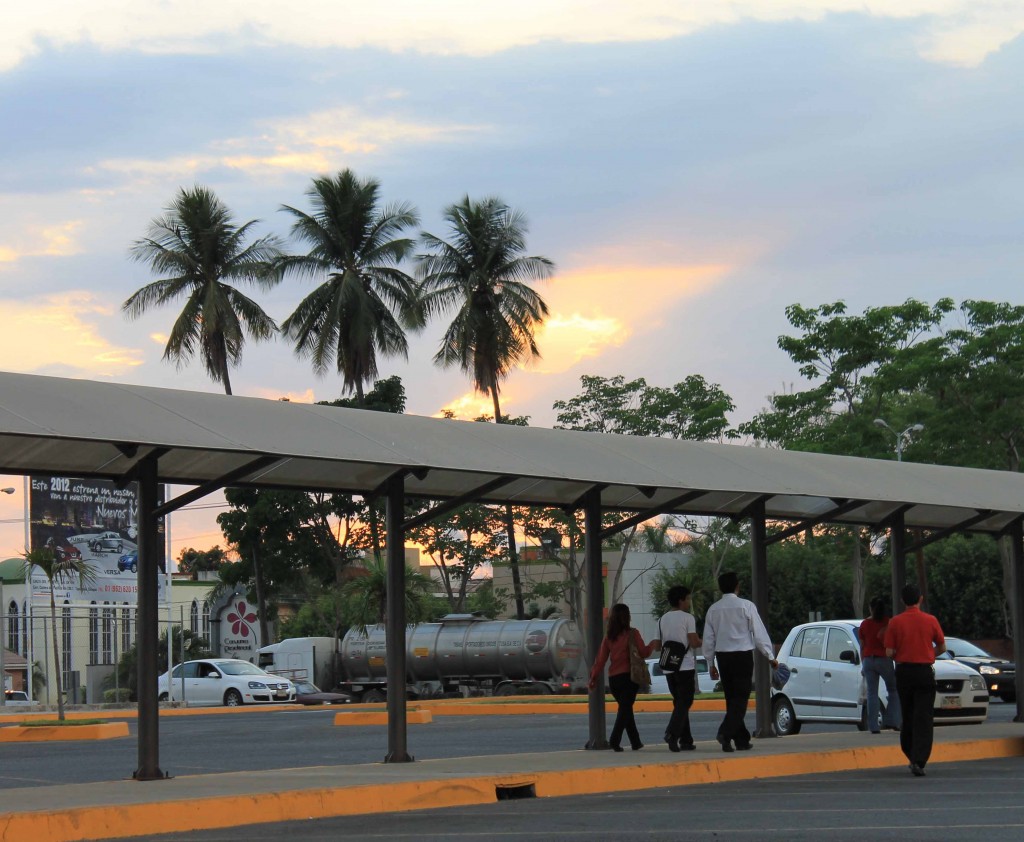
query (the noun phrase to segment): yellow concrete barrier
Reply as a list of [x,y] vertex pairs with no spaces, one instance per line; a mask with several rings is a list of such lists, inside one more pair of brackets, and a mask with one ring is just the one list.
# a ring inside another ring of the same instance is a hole
[[[334,719],[334,725],[338,726],[363,725],[388,725],[388,715],[386,711],[348,711],[336,713]],[[431,710],[407,709],[406,718],[407,724],[424,724],[432,722]]]
[[14,726],[0,727],[0,742],[68,741],[109,739],[129,736],[128,726],[126,722],[116,722],[86,725],[66,726]]

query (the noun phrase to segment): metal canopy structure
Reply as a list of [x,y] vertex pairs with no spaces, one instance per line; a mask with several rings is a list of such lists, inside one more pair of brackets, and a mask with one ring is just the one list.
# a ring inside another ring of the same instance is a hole
[[[662,514],[726,516],[753,520],[753,599],[764,609],[767,602],[766,523],[795,520],[789,535],[825,522],[891,528],[894,548],[893,593],[903,582],[906,528],[926,529],[939,536],[963,529],[1012,536],[1014,552],[1014,616],[1022,617],[1022,525],[1024,521],[1024,474],[781,451],[770,449],[453,421],[233,396],[0,372],[0,472],[106,478],[140,483],[139,590],[139,779],[162,778],[157,762],[156,623],[157,518],[219,488],[234,486],[348,492],[387,499],[389,594],[404,591],[404,500],[408,497],[583,509],[586,524],[587,638],[592,652],[601,638],[600,538],[616,528],[602,529],[602,512],[625,511],[620,527]],[[411,760],[405,751],[405,687],[389,684],[389,761]],[[388,672],[404,676],[404,602],[388,600]],[[590,692],[590,748],[605,748],[603,686]],[[758,732],[771,734],[766,661],[758,664]],[[175,500],[157,505],[156,483],[196,486]],[[1019,622],[1014,625],[1018,653],[1024,650]]]
[[0,471],[123,479],[148,457],[155,456],[159,482],[218,487],[226,484],[361,493],[382,493],[390,476],[406,471],[405,495],[441,499],[473,496],[482,502],[575,507],[587,492],[599,486],[602,509],[742,517],[761,499],[768,519],[878,525],[902,511],[906,528],[975,530],[999,534],[1024,513],[1024,474],[783,451],[773,449],[464,422],[250,398],[0,372]]

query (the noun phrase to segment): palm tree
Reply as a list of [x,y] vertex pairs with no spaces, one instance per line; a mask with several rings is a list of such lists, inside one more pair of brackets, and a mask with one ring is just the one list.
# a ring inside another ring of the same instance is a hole
[[[425,232],[421,239],[428,252],[420,257],[421,301],[424,317],[455,310],[455,316],[445,332],[434,362],[446,368],[456,364],[473,379],[474,389],[492,397],[495,423],[503,423],[499,397],[501,383],[517,363],[541,357],[533,332],[549,313],[546,303],[526,282],[548,278],[555,266],[547,257],[525,256],[526,217],[492,196],[476,202],[467,197],[446,209],[444,217],[451,230],[450,242]],[[526,617],[517,559],[512,506],[506,506],[506,527],[510,565],[518,619]]]
[[[387,566],[385,561],[369,556],[365,560],[365,574],[354,576],[342,588],[341,593],[345,603],[347,622],[365,632],[367,626],[386,623],[387,591]],[[405,573],[405,605],[406,623],[413,624],[433,619],[439,606],[432,596],[434,585],[432,579],[407,565]]]
[[292,236],[310,247],[307,254],[282,258],[280,268],[317,278],[326,273],[326,280],[308,295],[282,325],[282,329],[295,343],[296,353],[310,357],[316,374],[325,374],[332,362],[343,379],[344,391],[354,391],[360,404],[364,401],[363,386],[378,375],[377,354],[409,356],[405,328],[415,329],[423,325],[416,306],[416,291],[413,279],[398,267],[413,249],[414,241],[397,235],[418,223],[418,216],[412,205],[401,203],[379,208],[379,182],[373,179],[361,180],[348,168],[336,176],[315,178],[306,193],[312,206],[311,214],[286,205],[281,208],[293,216]]
[[49,584],[51,611],[51,631],[55,669],[56,689],[58,708],[58,719],[62,722],[65,718],[65,708],[63,699],[62,672],[57,627],[55,590],[57,586],[67,585],[77,578],[79,587],[83,587],[96,578],[93,570],[80,556],[74,557],[69,555],[59,559],[49,546],[24,552],[21,556],[25,559],[26,579],[31,580],[32,567],[38,567],[46,575]]
[[255,340],[265,340],[277,332],[277,325],[260,306],[239,291],[231,282],[248,282],[268,289],[280,279],[274,263],[280,256],[279,241],[271,235],[246,244],[256,219],[237,227],[229,210],[209,188],[199,186],[181,189],[162,216],[152,221],[147,236],[133,243],[129,254],[134,261],[148,264],[162,278],[141,288],[121,305],[130,319],[139,317],[152,305],[161,305],[185,295],[186,304],[174,324],[164,352],[164,359],[174,360],[180,367],[198,352],[209,375],[231,394],[229,368],[239,364],[247,332]]

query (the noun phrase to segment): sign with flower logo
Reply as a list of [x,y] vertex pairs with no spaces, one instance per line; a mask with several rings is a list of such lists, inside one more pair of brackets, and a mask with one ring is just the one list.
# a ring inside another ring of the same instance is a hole
[[220,656],[254,661],[260,644],[258,638],[258,617],[255,607],[248,605],[244,599],[236,597],[222,610],[220,650]]

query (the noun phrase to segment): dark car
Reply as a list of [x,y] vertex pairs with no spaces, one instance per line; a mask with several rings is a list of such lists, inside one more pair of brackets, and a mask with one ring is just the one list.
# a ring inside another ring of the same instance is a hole
[[979,672],[986,682],[990,695],[999,696],[1003,701],[1012,702],[1016,700],[1015,673],[1015,664],[1009,661],[995,656],[966,640],[946,636],[947,655]]
[[302,680],[293,680],[297,692],[295,701],[301,704],[308,705],[331,704],[346,704],[352,702],[352,696],[344,693],[323,691],[310,682]]
[[72,560],[75,561],[81,561],[82,557],[81,552],[75,547],[65,540],[58,541],[51,537],[46,542],[46,547],[53,551],[55,559],[62,564]]
[[129,571],[133,573],[137,573],[138,561],[138,556],[137,551],[132,551],[123,555],[118,559],[117,566],[119,572]]

